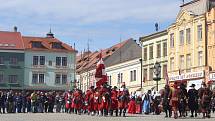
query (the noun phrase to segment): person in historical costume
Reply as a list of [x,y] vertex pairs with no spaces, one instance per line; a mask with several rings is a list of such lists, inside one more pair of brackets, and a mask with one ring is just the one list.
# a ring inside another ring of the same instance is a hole
[[100,104],[99,97],[100,97],[99,94],[99,88],[95,88],[95,92],[93,96],[94,96],[93,108],[95,113],[97,113],[98,116],[99,114],[99,102]]
[[162,96],[162,103],[163,109],[165,113],[165,117],[171,117],[172,115],[172,107],[170,105],[170,100],[172,95],[171,90],[169,85],[165,85],[165,86]]
[[129,99],[129,92],[127,88],[126,87],[125,83],[124,82],[119,90],[118,97],[119,98],[118,101],[119,117],[120,116],[122,115],[123,112],[123,117],[125,117],[126,111],[128,107]]
[[77,89],[75,89],[74,94],[74,110],[75,114],[79,114],[80,115],[81,114],[81,110],[83,103],[83,94],[81,90]]
[[178,85],[176,81],[173,86],[172,93],[171,97],[170,104],[172,107],[172,109],[174,113],[174,117],[175,119],[178,118],[178,113],[177,112],[178,110],[179,100],[180,88],[179,90]]
[[93,100],[94,102],[94,92],[95,94],[94,86],[91,86],[89,90],[86,91],[85,100],[85,104],[87,108],[88,114],[89,116],[90,112],[93,116],[94,114],[94,110],[93,106],[94,108],[93,104],[94,106]]
[[108,115],[108,111],[110,106],[110,94],[109,90],[107,86],[107,83],[104,83],[100,89],[99,91],[100,95],[101,103],[99,107],[100,115],[108,116],[106,115]]
[[112,117],[115,110],[115,115],[118,116],[118,93],[117,88],[115,85],[111,92],[111,103],[110,114]]
[[206,118],[210,118],[211,108],[211,101],[212,93],[210,89],[206,87],[203,92],[201,99],[201,103],[202,107],[203,118],[208,117]]
[[128,113],[132,114],[136,114],[136,101],[135,96],[132,96],[130,101],[128,105]]
[[149,114],[151,111],[151,105],[152,101],[151,90],[148,90],[146,94],[143,95],[143,111],[145,114]]
[[194,117],[194,113],[195,113],[195,117],[197,117],[198,105],[198,92],[195,88],[196,85],[194,84],[193,83],[190,87],[192,88],[188,90],[188,106],[191,112],[191,116],[189,117]]
[[141,114],[142,112],[142,96],[141,92],[138,92],[136,96],[136,112],[137,114]]
[[179,108],[178,106],[179,110],[179,115],[180,113],[179,117],[183,117],[181,116],[186,117],[186,113],[187,101],[186,101],[188,97],[187,91],[186,87],[184,83],[181,83],[180,86],[179,101]]

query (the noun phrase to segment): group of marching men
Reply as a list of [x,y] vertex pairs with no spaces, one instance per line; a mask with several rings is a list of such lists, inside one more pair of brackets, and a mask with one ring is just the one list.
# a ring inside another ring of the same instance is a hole
[[126,85],[124,83],[118,91],[117,88],[118,87],[113,87],[113,88],[106,83],[105,83],[100,87],[94,88],[94,86],[91,86],[89,90],[87,90],[84,96],[84,98],[81,90],[76,89],[72,92],[68,92],[65,99],[66,103],[65,108],[66,108],[66,112],[72,112],[77,114],[81,114],[83,110],[87,112],[88,114],[95,115],[106,116],[110,114],[112,117],[115,112],[116,117],[117,116],[125,116],[129,101],[130,100],[129,93],[128,89],[124,86]]
[[203,114],[203,118],[210,117],[211,110],[215,111],[215,91],[210,89],[205,83],[202,83],[202,87],[196,91],[195,84],[190,85],[191,89],[187,90],[185,85],[182,83],[174,83],[173,87],[166,85],[163,91],[160,91],[160,93],[154,94],[150,91],[143,94],[141,92],[138,94],[135,92],[130,94],[124,82],[119,89],[116,87],[112,87],[106,83],[101,86],[96,88],[92,86],[85,92],[83,92],[79,89],[75,89],[71,91],[63,92],[44,92],[40,91],[26,92],[16,92],[12,90],[8,92],[4,91],[0,91],[0,113],[24,113],[28,112],[37,113],[45,113],[62,112],[78,114],[83,114],[105,116],[124,116],[128,113],[134,114],[139,113],[140,115],[143,111],[146,114],[152,113],[155,114],[160,114],[163,110],[167,116],[164,117],[171,117],[173,112],[174,118],[183,117],[187,116],[188,109],[191,113],[191,117],[197,116],[197,114],[201,112]]
[[[191,117],[197,117],[198,112],[203,114],[203,118],[210,118],[211,116],[211,110],[215,111],[215,90],[210,90],[209,85],[205,85],[207,84],[204,82],[201,84],[201,88],[197,89],[195,89],[195,84],[190,85],[191,90],[190,88],[187,92],[186,85],[184,84],[175,82],[172,88],[168,85],[166,85],[164,90],[161,95],[162,99],[163,99],[161,103],[163,107],[165,114],[166,112],[166,117],[171,117],[172,115],[172,110],[174,114],[173,113],[174,118],[182,117],[186,117],[187,115],[187,111],[190,110],[191,114],[190,118]],[[179,116],[178,114],[179,112]]]

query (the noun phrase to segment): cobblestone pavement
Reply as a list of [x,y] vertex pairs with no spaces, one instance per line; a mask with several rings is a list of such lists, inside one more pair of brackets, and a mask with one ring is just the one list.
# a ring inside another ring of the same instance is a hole
[[[28,113],[24,114],[0,114],[0,121],[169,121],[176,120],[172,118],[164,118],[164,115],[129,115],[126,117],[101,117],[97,116],[79,115],[72,114],[58,113],[45,113],[41,114],[37,113],[33,114],[34,113]],[[212,114],[212,118],[208,119],[202,119],[200,115],[199,117],[192,119],[188,117],[186,118],[177,119],[178,120],[184,119],[190,121],[190,120],[201,121],[214,121],[215,119],[215,114]]]

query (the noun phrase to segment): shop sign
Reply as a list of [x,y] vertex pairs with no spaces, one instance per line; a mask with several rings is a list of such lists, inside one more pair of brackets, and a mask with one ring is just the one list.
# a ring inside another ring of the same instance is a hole
[[168,78],[172,81],[183,80],[195,79],[199,78],[203,78],[204,76],[204,71],[199,71],[201,72],[195,72],[187,73],[179,75],[174,75],[169,77],[171,78]]

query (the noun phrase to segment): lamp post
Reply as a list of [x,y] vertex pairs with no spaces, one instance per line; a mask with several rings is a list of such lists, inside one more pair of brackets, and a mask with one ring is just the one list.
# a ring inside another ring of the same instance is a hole
[[142,55],[140,59],[139,59],[141,66],[141,89],[142,91],[143,83],[143,75],[142,62],[143,58],[142,60]]
[[161,79],[161,66],[159,62],[156,62],[154,66],[154,71],[155,77],[152,79],[157,82],[156,83],[157,90],[158,92],[158,81],[162,80]]

